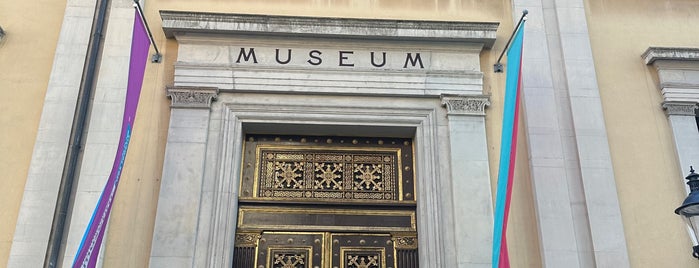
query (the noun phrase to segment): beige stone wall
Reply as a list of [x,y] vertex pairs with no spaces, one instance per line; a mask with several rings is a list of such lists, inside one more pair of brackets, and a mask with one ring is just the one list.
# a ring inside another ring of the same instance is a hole
[[7,263],[14,233],[15,226],[25,184],[45,95],[65,6],[65,0],[45,1],[0,1],[0,25],[7,34],[0,43],[0,89],[3,95],[0,101],[0,162],[0,202],[2,206],[0,210],[0,267]]
[[653,0],[588,0],[586,4],[593,51],[617,184],[629,253],[632,267],[694,267],[697,261],[691,257],[691,244],[680,218],[672,212],[686,196],[682,178],[687,175],[689,167],[682,167],[683,173],[679,172],[670,127],[660,105],[662,101],[655,70],[642,62],[641,55],[649,46],[699,47],[699,1]]
[[[485,94],[492,94],[491,105],[486,120],[490,146],[491,174],[497,174],[497,158],[499,153],[500,127],[502,112],[502,95],[504,87],[504,74],[493,74],[492,66],[513,28],[510,1],[483,1],[471,0],[453,1],[401,0],[379,1],[352,0],[338,1],[293,1],[289,0],[263,1],[183,1],[166,1],[148,0],[145,12],[157,43],[164,54],[165,62],[161,64],[149,64],[147,71],[133,137],[110,224],[105,257],[105,267],[145,267],[148,262],[157,197],[159,189],[163,157],[169,117],[169,101],[165,96],[164,87],[173,81],[173,65],[177,52],[176,41],[164,39],[158,10],[179,10],[213,12],[363,18],[475,21],[492,21],[501,22],[495,47],[482,53],[481,58],[485,75]],[[536,224],[533,211],[531,190],[526,164],[522,164],[518,169],[521,179],[516,182],[510,226],[510,244],[513,265],[517,267],[540,267],[540,259],[538,250]],[[520,163],[527,163],[525,146],[520,146]],[[524,139],[522,135],[520,144],[524,145]]]

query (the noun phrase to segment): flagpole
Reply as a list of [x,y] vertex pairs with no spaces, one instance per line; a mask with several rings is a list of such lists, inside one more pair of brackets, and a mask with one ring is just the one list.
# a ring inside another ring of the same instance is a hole
[[162,55],[159,51],[157,46],[155,42],[148,24],[146,19],[143,13],[143,11],[139,0],[133,0],[134,3],[134,7],[137,9],[138,13],[142,20],[146,29],[150,42],[153,46],[155,50],[156,53],[152,56],[151,62],[156,63],[160,63],[162,59]]
[[507,42],[497,61],[494,65],[494,71],[495,73],[499,73],[503,72],[503,66],[500,61],[501,61],[504,54],[507,50],[515,34],[521,26],[522,22],[526,19],[526,15],[528,14],[528,10],[524,9],[526,10],[523,10],[522,15],[519,20],[517,24]]

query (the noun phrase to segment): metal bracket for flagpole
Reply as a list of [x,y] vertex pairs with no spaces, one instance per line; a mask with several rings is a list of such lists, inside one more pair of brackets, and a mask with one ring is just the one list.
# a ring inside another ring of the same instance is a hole
[[134,4],[134,6],[137,10],[142,20],[147,31],[150,43],[152,44],[154,48],[156,53],[152,55],[151,62],[156,63],[160,63],[162,60],[162,54],[160,53],[156,44],[154,41],[152,34],[146,19],[143,13],[143,11],[139,0],[133,0]]
[[501,64],[501,60],[504,54],[507,50],[514,36],[517,32],[521,25],[524,20],[526,20],[526,15],[528,14],[528,10],[524,9],[526,10],[523,10],[522,15],[519,20],[510,37],[506,44],[497,61],[494,65],[494,72],[497,73],[502,73],[504,69],[503,65]]

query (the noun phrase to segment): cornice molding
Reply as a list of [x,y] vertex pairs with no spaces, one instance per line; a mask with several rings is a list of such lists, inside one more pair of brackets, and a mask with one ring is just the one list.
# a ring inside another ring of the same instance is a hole
[[647,65],[652,64],[658,60],[686,61],[699,61],[699,48],[689,48],[667,47],[650,47],[641,55]]
[[167,87],[167,96],[171,98],[171,108],[186,108],[209,109],[213,100],[217,98],[219,92],[219,88],[193,87]]
[[442,105],[446,106],[448,116],[449,115],[472,115],[485,116],[485,107],[490,105],[489,96],[481,95],[442,95],[441,97]]
[[496,38],[496,33],[499,23],[495,22],[465,22],[443,21],[389,20],[316,17],[283,16],[194,12],[161,10],[162,28],[168,38],[190,34],[229,34],[268,35],[306,37],[352,38],[365,39],[392,40],[408,40],[438,42],[459,42],[480,43],[486,48],[491,48]]

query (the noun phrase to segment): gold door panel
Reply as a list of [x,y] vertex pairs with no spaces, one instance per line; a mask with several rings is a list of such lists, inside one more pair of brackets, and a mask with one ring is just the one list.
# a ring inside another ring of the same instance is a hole
[[238,202],[238,216],[233,263],[235,268],[418,268],[416,205],[414,174],[414,160],[412,139],[392,138],[293,136],[247,135],[244,143],[240,187]]
[[415,210],[406,209],[395,209],[353,208],[337,208],[295,207],[242,206],[239,207],[238,228],[245,230],[278,230],[301,231],[326,231],[387,232],[417,232]]
[[347,268],[391,268],[396,267],[395,263],[393,242],[390,235],[380,234],[330,234],[332,245],[330,248],[332,267]]
[[257,267],[276,268],[299,268],[324,267],[323,262],[323,250],[325,243],[325,235],[322,233],[293,233],[271,232],[262,233],[259,241]]
[[237,235],[233,268],[354,268],[417,268],[417,239],[414,233],[384,234],[340,233],[290,232],[263,232],[259,233],[241,233]]

